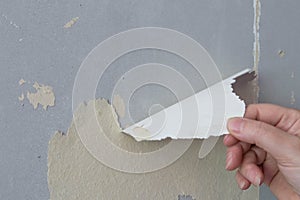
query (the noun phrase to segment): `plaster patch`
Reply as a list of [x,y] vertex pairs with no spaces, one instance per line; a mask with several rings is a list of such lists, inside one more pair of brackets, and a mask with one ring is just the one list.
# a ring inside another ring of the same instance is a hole
[[[55,200],[65,200],[84,199],[88,200],[97,199],[133,200],[148,199],[164,200],[167,199],[177,199],[179,194],[188,194],[197,199],[215,200],[222,199],[245,200],[258,200],[258,188],[252,187],[246,191],[241,191],[238,187],[235,181],[234,174],[225,170],[225,147],[220,141],[210,154],[202,160],[197,159],[199,146],[201,145],[202,140],[195,140],[187,151],[176,161],[172,164],[159,170],[150,173],[134,174],[121,172],[108,167],[93,157],[83,144],[78,134],[77,130],[91,130],[89,122],[97,114],[97,119],[102,128],[98,133],[99,138],[104,134],[116,145],[125,150],[133,152],[149,152],[161,147],[167,140],[156,142],[137,142],[131,137],[121,133],[121,129],[117,121],[116,113],[112,106],[108,104],[106,100],[98,99],[79,106],[78,110],[74,113],[74,117],[66,135],[57,132],[49,142],[48,153],[48,185],[50,193],[50,199]],[[113,153],[107,156],[114,158]],[[179,140],[175,142],[181,143],[184,140]],[[124,165],[129,164],[124,161]],[[135,163],[130,163],[134,166]]]
[[124,118],[125,117],[126,111],[125,104],[123,99],[120,95],[116,94],[118,95],[114,95],[112,103],[117,113],[120,118]]
[[64,25],[64,28],[71,28],[79,19],[79,17],[75,17],[73,18],[68,22]]
[[28,91],[26,97],[33,106],[35,110],[38,106],[38,104],[40,104],[42,105],[44,110],[47,110],[48,106],[54,106],[55,104],[55,96],[52,87],[37,83],[36,81],[33,85],[33,86],[36,90],[36,93],[31,93],[29,92]]

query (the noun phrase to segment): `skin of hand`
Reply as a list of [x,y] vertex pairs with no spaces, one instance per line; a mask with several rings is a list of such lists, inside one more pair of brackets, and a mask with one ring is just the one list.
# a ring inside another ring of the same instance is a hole
[[247,107],[243,118],[232,118],[228,120],[227,127],[230,134],[225,136],[223,142],[227,146],[226,161],[226,170],[233,170],[238,169],[236,172],[236,180],[239,186],[243,190],[248,189],[252,184],[258,186],[265,183],[278,199],[300,199],[300,111],[269,104],[252,104]]

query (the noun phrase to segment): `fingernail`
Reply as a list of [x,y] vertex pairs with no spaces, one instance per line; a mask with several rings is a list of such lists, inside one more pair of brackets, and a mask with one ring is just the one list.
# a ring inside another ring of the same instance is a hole
[[230,120],[229,118],[227,125],[228,125],[228,129],[230,132],[239,133],[240,133],[241,128],[242,124],[243,122],[244,124],[244,120],[240,118],[231,118]]
[[230,153],[228,153],[226,157],[226,164],[225,168],[228,169],[232,162],[232,154]]
[[255,181],[254,179],[254,184],[255,186],[259,186],[261,182],[261,180],[259,176],[256,176]]

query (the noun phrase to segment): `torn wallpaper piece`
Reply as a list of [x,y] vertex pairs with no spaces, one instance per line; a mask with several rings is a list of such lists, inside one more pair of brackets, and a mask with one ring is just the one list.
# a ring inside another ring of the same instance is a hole
[[125,129],[123,132],[127,133],[132,136],[138,141],[145,140],[160,140],[169,137],[173,139],[205,139],[211,136],[219,136],[228,133],[226,126],[227,120],[232,117],[239,117],[243,116],[245,109],[245,103],[233,92],[232,85],[235,81],[235,78],[247,73],[251,70],[250,69],[246,69],[222,81],[215,84],[204,90],[155,114]]

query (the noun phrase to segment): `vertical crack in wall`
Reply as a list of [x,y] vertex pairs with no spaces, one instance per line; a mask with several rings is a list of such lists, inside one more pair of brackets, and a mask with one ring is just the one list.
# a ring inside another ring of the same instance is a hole
[[253,27],[254,39],[253,52],[254,60],[254,64],[253,68],[257,73],[258,69],[258,66],[260,58],[260,46],[259,31],[259,27],[261,11],[261,5],[260,0],[254,0],[254,5],[253,3],[254,11],[254,22]]
[[259,30],[261,11],[261,4],[260,0],[255,0],[253,1],[254,15],[253,32],[254,36],[253,55],[254,60],[253,67],[254,72],[255,70],[256,77],[255,81],[253,81],[254,94],[253,103],[257,103],[259,95],[258,73],[258,67],[260,59],[260,45]]

